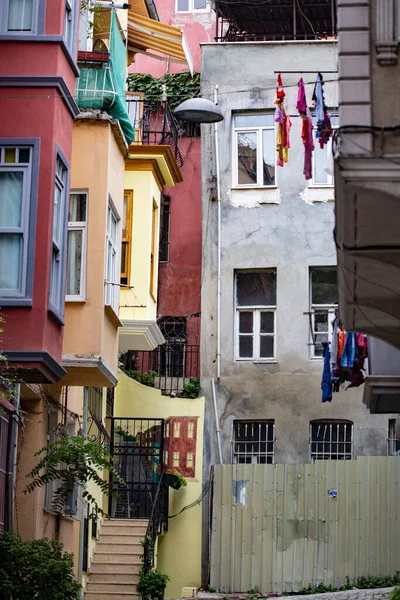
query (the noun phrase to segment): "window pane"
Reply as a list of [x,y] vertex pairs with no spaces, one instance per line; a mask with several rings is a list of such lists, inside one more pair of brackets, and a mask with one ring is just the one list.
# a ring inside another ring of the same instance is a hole
[[312,304],[319,304],[332,305],[338,303],[337,282],[337,274],[336,269],[311,269],[311,286]]
[[275,185],[275,154],[276,150],[275,145],[275,129],[263,130],[263,185]]
[[68,295],[80,295],[81,291],[81,280],[82,272],[81,274],[82,260],[82,243],[83,235],[81,230],[71,230],[68,232],[67,263],[67,270],[66,293]]
[[249,273],[237,273],[237,306],[276,306],[276,273],[271,271],[267,272]]
[[274,313],[272,312],[262,312],[260,318],[260,333],[274,333]]
[[235,115],[235,127],[246,127],[250,128],[255,127],[275,127],[274,116],[271,112],[270,114],[264,114],[242,115]]
[[8,31],[32,31],[33,4],[33,0],[9,0],[8,29]]
[[274,336],[260,336],[260,357],[263,358],[270,358],[274,356]]
[[4,290],[14,290],[19,288],[19,278],[20,268],[22,235],[18,234],[0,234],[0,287]]
[[121,273],[127,274],[126,273],[126,254],[127,244],[126,242],[122,242],[121,249]]
[[21,148],[23,149],[19,149],[19,153],[18,160],[19,163],[29,163],[30,157],[30,149],[28,148]]
[[0,228],[17,227],[21,227],[21,222],[22,195],[23,189],[23,172],[0,172]]
[[257,135],[254,131],[253,133],[239,133],[237,137],[238,151],[238,184],[242,185],[247,184],[253,184],[257,183]]
[[189,0],[178,0],[178,11],[188,11],[189,9]]
[[126,196],[124,196],[123,203],[122,222],[122,238],[125,238],[126,236],[127,213],[127,207],[128,197]]
[[239,332],[242,333],[253,333],[253,312],[240,312],[239,315]]
[[207,7],[207,1],[205,0],[194,0],[194,8],[195,10],[204,9]]
[[71,194],[70,196],[69,211],[69,215],[68,220],[71,222],[86,222],[86,194]]
[[253,355],[253,337],[251,336],[239,336],[239,356],[243,358],[251,358]]
[[4,151],[4,161],[6,164],[15,163],[16,161],[16,148],[5,148]]
[[60,206],[62,199],[62,192],[56,183],[54,196],[53,219],[53,241],[57,243],[59,242],[60,226]]

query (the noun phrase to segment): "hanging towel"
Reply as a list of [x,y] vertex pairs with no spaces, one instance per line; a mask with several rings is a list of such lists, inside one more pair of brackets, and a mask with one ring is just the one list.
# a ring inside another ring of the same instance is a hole
[[276,141],[277,161],[277,165],[283,167],[288,161],[288,151],[290,147],[290,129],[292,124],[290,119],[287,115],[284,106],[285,93],[283,87],[281,75],[280,73],[277,78],[277,82],[275,103],[276,107],[275,112],[275,121],[277,124]]
[[312,155],[314,150],[313,129],[313,124],[311,115],[307,105],[303,78],[301,78],[298,83],[298,93],[296,106],[299,113],[302,118],[302,132],[301,136],[303,141],[304,149],[304,162],[303,173],[306,180],[312,179]]
[[330,119],[325,102],[323,87],[324,83],[322,74],[318,72],[312,100],[315,106],[317,126],[316,138],[318,139],[321,149],[327,144],[333,133]]
[[315,85],[312,99],[315,105],[316,113],[316,118],[317,122],[324,121],[324,105],[323,82],[323,77],[321,73],[318,73]]
[[347,368],[352,368],[354,363],[358,358],[358,351],[356,337],[356,333],[346,333],[342,356],[341,361],[341,366]]
[[339,337],[338,328],[338,317],[335,317],[331,324],[332,328],[332,339],[330,351],[331,351],[331,361],[332,369],[336,368],[337,366],[338,354],[338,335]]
[[330,360],[331,362],[329,346],[328,342],[323,342],[323,346],[324,348],[323,352],[324,362],[322,378],[321,386],[322,392],[322,402],[331,402],[332,398],[332,382],[331,369]]

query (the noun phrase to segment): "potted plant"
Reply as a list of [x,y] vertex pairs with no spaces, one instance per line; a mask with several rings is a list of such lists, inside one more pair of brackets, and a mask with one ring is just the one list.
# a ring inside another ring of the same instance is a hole
[[166,587],[171,578],[167,575],[154,568],[147,572],[141,572],[137,589],[143,600],[163,600]]
[[178,490],[183,486],[187,486],[187,482],[185,478],[179,472],[174,469],[168,469],[166,472],[166,484],[176,490]]

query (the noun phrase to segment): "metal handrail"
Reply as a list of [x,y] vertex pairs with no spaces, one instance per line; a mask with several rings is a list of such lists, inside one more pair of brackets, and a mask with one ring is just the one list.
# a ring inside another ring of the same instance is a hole
[[143,546],[143,572],[149,572],[154,566],[154,554],[156,539],[162,530],[167,531],[168,529],[168,486],[165,481],[165,473],[162,472],[155,496]]

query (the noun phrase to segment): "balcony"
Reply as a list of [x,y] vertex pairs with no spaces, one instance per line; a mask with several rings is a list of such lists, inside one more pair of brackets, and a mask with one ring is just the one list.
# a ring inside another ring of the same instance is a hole
[[124,370],[131,377],[144,385],[160,390],[163,395],[186,397],[197,397],[199,390],[200,363],[200,353],[198,345],[188,345],[183,342],[169,341],[152,351],[133,351],[128,355]]
[[382,340],[372,337],[368,337],[368,375],[365,381],[363,401],[372,414],[397,414],[400,410],[400,350]]
[[144,100],[141,93],[137,92],[128,92],[127,97],[128,113],[135,132],[133,145],[166,145],[170,146],[177,164],[180,169],[183,165],[183,159],[179,149],[179,125],[170,108],[167,100],[157,101],[148,101]]
[[336,8],[335,0],[303,0],[300,6],[298,0],[276,0],[269,2],[252,4],[244,0],[216,0],[215,4],[216,16],[216,31],[215,42],[247,42],[264,41],[329,40],[336,39],[337,35]]

